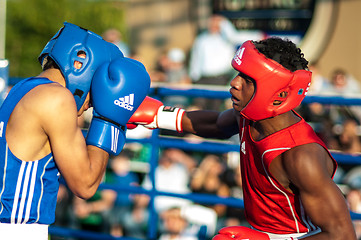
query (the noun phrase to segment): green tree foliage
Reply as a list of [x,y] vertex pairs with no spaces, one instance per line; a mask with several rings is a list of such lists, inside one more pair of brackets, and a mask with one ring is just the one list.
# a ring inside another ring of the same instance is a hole
[[39,74],[41,70],[40,65],[37,60],[37,58],[43,48],[50,38],[63,26],[63,22],[67,21],[88,29],[100,35],[108,28],[116,28],[125,34],[126,28],[124,17],[124,11],[125,4],[120,1],[82,0],[8,0],[7,5],[6,44],[6,49],[5,56],[10,62],[10,77],[27,77]]

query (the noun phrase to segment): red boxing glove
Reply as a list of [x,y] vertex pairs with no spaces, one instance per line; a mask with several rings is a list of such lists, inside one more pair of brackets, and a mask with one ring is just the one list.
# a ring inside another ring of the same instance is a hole
[[164,106],[162,102],[153,98],[147,96],[129,120],[127,125],[128,129],[133,129],[135,125],[142,125],[148,128],[152,129],[159,128],[173,130],[180,132],[182,132],[182,118],[185,111],[182,109],[174,107],[168,107]]
[[131,129],[129,130],[136,128],[138,125],[131,123],[127,123],[126,126],[127,124],[127,129]]
[[226,227],[221,229],[216,236],[214,236],[212,240],[270,240],[269,236],[267,234],[242,226],[233,226],[229,227]]
[[[270,237],[266,234],[262,232],[257,231],[247,227],[241,226],[232,226],[230,227],[226,227],[221,229],[216,236],[213,237],[212,240],[270,240]],[[289,237],[287,237],[283,239],[286,240],[297,240],[297,238]]]

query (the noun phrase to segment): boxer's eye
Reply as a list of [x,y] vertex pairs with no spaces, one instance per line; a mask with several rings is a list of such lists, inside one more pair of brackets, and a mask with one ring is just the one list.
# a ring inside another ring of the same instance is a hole
[[[83,66],[83,63],[79,61],[74,61],[74,68],[79,69]],[[78,57],[84,59],[86,58],[86,53],[83,51],[79,51],[77,54]]]

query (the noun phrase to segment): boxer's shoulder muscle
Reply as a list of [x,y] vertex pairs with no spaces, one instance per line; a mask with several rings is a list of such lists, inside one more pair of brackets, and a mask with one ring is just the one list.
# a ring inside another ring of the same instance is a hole
[[27,128],[42,128],[49,123],[49,121],[57,118],[64,114],[64,110],[74,109],[75,103],[74,99],[70,91],[60,85],[56,83],[47,84],[38,86],[33,89],[26,94],[18,103],[14,109],[8,124],[24,125]]
[[57,83],[51,83],[49,84],[39,85],[33,89],[27,94],[24,97],[19,103],[22,102],[25,104],[28,103],[27,107],[29,111],[50,111],[56,107],[56,109],[64,107],[72,107],[75,101],[73,96],[70,91],[66,88]]
[[17,104],[12,113],[8,122],[6,133],[6,138],[10,148],[15,155],[21,159],[26,160],[36,160],[50,153],[49,139],[45,131],[50,124],[57,124],[53,122],[63,116],[69,114],[69,110],[63,110],[66,109],[73,109],[73,113],[75,119],[76,115],[76,107],[74,99],[70,92],[67,89],[56,83],[50,83],[52,84],[41,85],[36,87],[27,93]]

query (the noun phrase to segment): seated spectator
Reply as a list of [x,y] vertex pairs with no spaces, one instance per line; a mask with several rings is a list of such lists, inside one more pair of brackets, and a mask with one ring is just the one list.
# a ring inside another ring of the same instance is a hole
[[352,76],[342,69],[336,69],[332,72],[331,79],[331,85],[329,90],[331,94],[335,95],[346,96],[359,96],[361,92],[361,88],[359,82]]
[[[361,192],[359,188],[353,188],[351,189],[350,189],[346,196],[347,201],[349,205],[350,211],[361,214]],[[361,220],[353,220],[353,222],[355,229],[357,237],[359,240],[361,237]]]
[[[60,183],[57,198],[57,202],[55,216],[55,221],[52,225],[59,227],[65,227],[74,228],[73,223],[74,225],[73,219],[74,215],[72,211],[72,203],[74,195],[73,194],[67,187],[64,183]],[[51,236],[51,240],[62,240],[63,238],[64,237],[56,236]]]
[[340,150],[346,153],[353,154],[361,153],[361,140],[359,135],[358,134],[358,126],[357,122],[353,119],[346,119],[342,125],[342,131],[339,137]]
[[178,48],[172,48],[167,52],[168,63],[166,68],[165,71],[167,75],[166,79],[166,83],[171,86],[187,85],[191,84],[191,81],[186,68],[186,55],[184,51],[182,49]]
[[[325,126],[328,126],[327,122],[329,121],[329,106],[317,102],[313,102],[315,103],[302,104],[299,110],[302,116],[313,128],[318,135],[324,140],[324,131]],[[314,95],[318,96],[326,94],[329,90],[331,86],[330,81],[319,72],[319,68],[316,62],[309,65],[309,69],[312,73],[312,79],[310,87],[308,93],[310,95]],[[329,129],[325,130],[329,132]]]
[[[185,194],[191,192],[188,185],[189,185],[190,174],[189,169],[191,168],[191,164],[188,162],[191,162],[190,157],[182,151],[178,149],[164,149],[159,159],[158,165],[155,171],[155,188],[160,191]],[[191,204],[192,202],[188,200],[180,198],[164,196],[157,196],[154,203],[156,211],[159,213],[170,208],[183,206]],[[148,174],[143,181],[142,186],[146,189],[152,189],[152,183]]]
[[78,197],[74,197],[73,204],[74,213],[78,227],[78,228],[82,230],[98,232],[103,233],[109,233],[109,223],[108,219],[109,211],[111,211],[116,197],[116,192],[108,189],[98,190],[93,197],[88,200],[85,200]]
[[162,226],[163,227],[159,240],[197,240],[196,233],[192,232],[189,232],[188,227],[188,222],[183,216],[182,217],[178,208],[172,208],[174,209],[169,209],[165,211],[161,214]]
[[207,231],[204,236],[210,238],[215,234],[215,230],[217,221],[217,215],[212,209],[204,207],[200,205],[194,204],[194,205],[172,208],[169,209],[161,213],[160,217],[161,221],[161,229],[160,240],[197,240],[200,231],[202,226],[207,227]]
[[[361,168],[360,166],[356,166],[347,172],[347,173],[344,177],[344,184],[349,187],[349,189],[346,193],[346,199],[348,203],[350,211],[361,214]],[[361,220],[353,220],[353,222],[358,239],[361,239]]]
[[141,239],[146,239],[148,227],[149,215],[148,204],[149,206],[149,196],[142,194],[133,194],[133,202],[132,206],[131,211],[126,212],[123,217],[124,221],[122,227],[123,228],[113,228],[111,234],[114,236],[123,236]]
[[167,51],[162,51],[158,57],[157,57],[154,69],[151,71],[150,72],[150,76],[152,85],[159,83],[164,83],[167,81],[166,70],[167,69],[169,64],[169,60]]
[[[107,176],[107,183],[112,184],[115,186],[139,186],[139,181],[138,177],[135,173],[130,171],[130,159],[126,151],[123,150],[119,155],[114,157],[110,159],[110,163],[111,171]],[[132,207],[133,203],[132,195],[127,192],[117,192],[113,207],[109,214],[110,230],[113,236],[121,236],[124,231],[123,228],[127,220],[125,217],[126,214],[132,211]]]
[[312,79],[311,84],[309,89],[308,94],[313,95],[319,95],[326,94],[324,93],[330,90],[331,84],[328,78],[327,78],[320,73],[318,64],[316,63],[312,63],[309,65],[309,69],[312,73]]
[[[242,181],[240,168],[239,166],[234,169],[230,168],[228,168],[223,176],[224,181],[227,185],[229,187],[230,193],[230,197],[232,197],[238,199],[243,199]],[[244,208],[229,206],[227,206],[227,208],[224,219],[223,220],[223,226],[250,226],[245,218]]]
[[[333,96],[350,97],[361,97],[361,89],[360,85],[357,80],[356,80],[349,74],[345,70],[339,69],[335,69],[332,74],[331,81],[331,86],[328,92]],[[361,121],[361,106],[352,106],[332,105],[330,108],[330,117],[335,124],[342,124],[345,119],[352,118],[356,120],[360,125]]]
[[[186,62],[186,56],[183,50],[179,48],[172,48],[167,52],[168,63],[166,66],[165,71],[166,77],[165,82],[166,86],[171,87],[181,87],[190,86],[191,82],[186,65],[185,60]],[[166,105],[178,107],[185,108],[191,103],[189,98],[184,96],[165,96],[163,99],[164,104]]]
[[[221,175],[224,173],[225,169],[224,165],[219,157],[215,155],[210,154],[205,156],[196,170],[192,176],[190,185],[193,192],[198,193],[212,194],[223,197],[230,197],[230,190],[226,183],[222,181]],[[204,205],[210,208],[214,209],[217,214],[219,220],[225,217],[227,206],[223,204],[216,204],[214,205]]]

